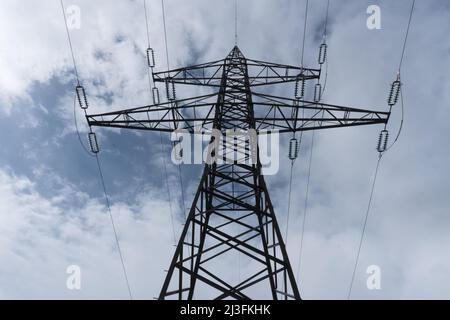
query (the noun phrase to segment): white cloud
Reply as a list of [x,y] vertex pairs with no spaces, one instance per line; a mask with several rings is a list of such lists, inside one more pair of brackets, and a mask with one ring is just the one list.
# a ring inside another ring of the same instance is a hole
[[[54,298],[58,299],[103,298],[127,298],[127,292],[107,210],[101,200],[91,198],[59,178],[41,175],[41,179],[56,179],[55,184],[66,185],[49,198],[36,191],[36,184],[26,178],[15,176],[3,169],[0,173],[0,200],[2,204],[0,215],[0,260],[5,261],[0,268],[0,298]],[[155,191],[148,191],[139,196],[135,205],[131,207],[119,203],[112,206],[112,210],[118,232],[131,285],[135,298],[150,299],[157,295],[164,274],[163,269],[170,260],[171,250],[171,239],[168,232],[170,214],[166,204]],[[82,291],[71,291],[66,288],[66,268],[70,265],[79,265],[82,270]]]

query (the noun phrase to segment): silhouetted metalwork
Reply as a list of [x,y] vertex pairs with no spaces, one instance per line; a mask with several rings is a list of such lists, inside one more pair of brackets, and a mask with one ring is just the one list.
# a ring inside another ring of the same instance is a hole
[[[246,149],[243,160],[256,155],[257,161],[250,165],[239,161],[229,164],[205,164],[204,171],[160,294],[160,299],[249,299],[253,298],[300,299],[300,294],[297,286],[263,175],[258,152]],[[163,72],[153,73],[154,81],[165,83],[169,101],[158,104],[87,116],[90,126],[96,126],[168,132],[181,128],[193,133],[200,129],[210,132],[213,127],[225,134],[228,129],[245,130],[255,129],[259,135],[275,129],[283,133],[311,130],[387,123],[390,113],[334,105],[300,99],[294,99],[255,92],[253,88],[286,83],[303,83],[307,81],[320,79],[320,69],[311,69],[246,59],[236,45],[225,59],[203,64]],[[186,99],[175,99],[175,84],[183,84],[210,87],[217,92]],[[224,269],[242,270],[238,280],[231,277]],[[235,151],[236,145],[223,144],[224,155],[230,150]],[[242,267],[234,261],[237,252],[243,259]]]

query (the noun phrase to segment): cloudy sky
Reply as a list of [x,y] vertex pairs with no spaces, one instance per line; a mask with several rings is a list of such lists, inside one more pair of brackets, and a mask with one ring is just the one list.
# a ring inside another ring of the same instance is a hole
[[[0,298],[127,299],[128,294],[94,159],[81,148],[75,129],[73,108],[75,79],[59,1],[2,0],[0,7]],[[448,37],[450,6],[447,0],[418,0],[402,71],[405,103],[405,123],[399,142],[383,157],[352,297],[366,299],[427,298],[450,298],[450,231],[450,168],[447,148],[450,87],[450,41]],[[380,126],[321,131],[316,133],[312,161],[309,199],[299,284],[303,299],[346,299],[377,158],[376,145]],[[174,249],[169,204],[162,174],[162,156],[167,160],[176,230],[179,235],[183,216],[177,167],[170,163],[169,147],[162,151],[159,145],[159,134],[97,129],[102,150],[100,157],[134,298],[151,299],[158,295]],[[384,1],[331,0],[329,28],[328,81],[323,102],[387,111],[386,99],[390,85],[396,76],[411,0]],[[143,5],[141,0],[106,1],[66,0],[65,6],[76,5],[81,9],[81,28],[70,30],[80,77],[87,90],[91,113],[149,104],[145,51],[147,46]],[[171,67],[224,58],[234,44],[234,0],[165,0]],[[299,65],[305,0],[239,0],[239,47],[248,58]],[[288,249],[295,273],[299,263],[299,246],[311,136],[309,132],[305,137],[295,169],[291,218],[289,226]],[[315,68],[325,15],[326,0],[311,1],[304,64]],[[289,162],[284,148],[281,157],[282,168],[278,175],[266,178],[282,229],[286,221]],[[151,42],[157,53],[157,71],[165,68],[163,25],[160,0],[148,0]],[[191,203],[202,166],[182,166],[187,206]],[[381,31],[366,28],[367,7],[375,3],[381,7]],[[79,265],[82,271],[82,290],[67,290],[68,265]],[[381,267],[381,290],[367,290],[367,269],[371,264]],[[393,136],[400,124],[400,108],[395,106],[389,127]],[[82,113],[77,109],[76,114],[84,140],[86,130]],[[179,90],[182,96],[197,94],[194,89]]]

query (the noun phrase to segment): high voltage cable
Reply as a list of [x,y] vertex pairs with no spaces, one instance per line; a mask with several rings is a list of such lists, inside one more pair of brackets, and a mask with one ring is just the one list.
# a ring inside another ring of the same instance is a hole
[[[356,258],[349,289],[347,299],[350,299],[352,292],[353,286],[360,257],[361,250],[366,230],[367,224],[368,219],[372,204],[373,196],[380,165],[382,159],[383,153],[380,153],[377,163],[371,191],[364,221]],[[415,0],[413,0],[411,6],[407,27],[402,48],[398,71],[398,75],[400,79],[400,75],[406,49],[407,42],[412,21],[412,19],[415,7]],[[402,85],[400,85],[401,114],[401,121],[400,125],[399,130],[394,141],[385,151],[386,152],[391,149],[398,140],[402,131],[404,120],[404,100],[402,88]]]
[[[291,203],[292,183],[294,167],[294,160],[291,160],[290,175],[289,187],[288,198],[288,202],[287,219],[286,223],[285,240],[285,244],[287,244],[287,242],[289,227],[289,226]],[[306,32],[309,4],[309,0],[306,0],[305,9],[305,14],[303,36],[301,54],[301,66],[303,69],[303,65],[305,46]],[[301,143],[303,135],[303,131],[301,131],[300,134],[300,143]],[[295,138],[295,132],[292,137]],[[304,112],[304,109],[301,111]]]
[[357,255],[355,263],[353,270],[351,281],[347,297],[347,299],[350,299],[357,268],[358,266],[360,255],[365,234],[366,229],[371,207],[377,179],[381,161],[382,157],[382,154],[380,154],[377,163],[371,189],[369,200],[366,212],[361,235],[358,248]]
[[399,73],[401,70],[402,65],[404,58],[404,56],[406,48],[408,38],[411,24],[414,11],[415,7],[415,4],[416,0],[413,0],[412,3],[409,18],[407,28],[403,45],[401,57],[399,65]]
[[327,1],[326,14],[324,30],[324,38],[328,37],[327,36],[327,32],[328,22],[329,14],[330,0]]
[[307,22],[308,16],[309,0],[306,0],[305,8],[304,23],[303,38],[302,42],[301,61],[301,66],[303,69],[304,61],[304,54],[305,48],[306,36]]
[[64,19],[65,28],[68,42],[70,50],[73,63],[74,70],[78,84],[80,83],[79,78],[78,71],[74,54],[74,52],[71,39],[67,21],[64,4],[63,5],[63,0],[60,0],[60,3]]
[[[150,35],[149,27],[149,23],[147,9],[146,0],[143,0],[144,9],[146,28],[146,32],[148,48],[152,47],[151,46]],[[152,82],[149,68],[147,68],[147,72],[149,89],[150,98],[152,98]]]
[[[406,49],[408,39],[412,20],[415,8],[415,4],[416,0],[413,0],[412,3],[409,17],[405,36],[402,48],[402,51],[400,60],[399,64],[398,73],[400,76]],[[396,137],[392,144],[386,149],[386,151],[390,150],[396,143],[398,140],[401,134],[403,128],[404,120],[404,116],[405,112],[404,107],[403,87],[401,84],[400,88],[400,92],[401,112],[401,120],[398,132],[397,133]]]
[[[312,132],[309,160],[308,166],[307,178],[304,202],[303,215],[301,230],[300,246],[299,255],[299,260],[297,274],[297,278],[299,281],[300,276],[303,251],[304,236],[308,207],[309,191],[311,174],[312,160],[314,147],[315,135],[315,131]],[[330,0],[327,1],[325,20],[324,25],[323,40],[326,44],[328,22],[329,14]],[[320,95],[321,99],[326,88],[328,76],[328,59],[324,62],[326,63],[325,70],[325,77],[323,89]],[[322,64],[320,67],[322,71]],[[305,28],[306,31],[306,25]]]
[[304,236],[305,230],[306,220],[308,205],[309,193],[310,181],[311,173],[312,161],[314,145],[315,137],[315,131],[312,132],[309,160],[307,177],[306,190],[305,195],[302,225],[300,243],[299,257],[299,261],[297,273],[297,279],[299,279],[301,270],[301,266],[303,250]]
[[[329,12],[330,4],[330,0],[327,1],[326,12],[325,23],[324,27],[323,40],[326,44],[328,33],[327,35],[328,28]],[[321,95],[322,98],[323,96],[327,86],[328,76],[328,59],[326,59],[325,64],[325,74],[323,87]],[[321,67],[322,69],[322,64]]]
[[150,48],[150,39],[149,22],[147,9],[146,0],[143,0],[144,10],[146,26],[146,31],[148,47]]
[[[161,0],[161,4],[163,17],[164,39],[165,45],[166,59],[167,67],[167,71],[171,70],[170,69],[169,51],[168,46],[167,30],[166,23],[166,14],[165,9],[164,0]],[[180,165],[177,166],[178,171],[178,175],[180,183],[182,202],[182,209],[184,213],[185,218],[187,218],[187,214],[185,205],[185,201],[184,188],[181,169]]]
[[111,209],[110,201],[108,196],[104,179],[103,171],[102,170],[100,160],[98,154],[95,154],[98,169],[105,198],[110,219],[114,234],[121,262],[124,275],[125,278],[130,299],[134,299],[133,298],[129,281],[122,252],[114,220]]
[[167,66],[167,70],[170,70],[169,55],[168,45],[167,36],[166,17],[165,13],[165,9],[164,0],[161,0],[161,5],[162,9],[164,34],[165,45],[166,59]]
[[[100,161],[98,155],[99,154],[95,154],[99,175],[101,182],[102,187],[111,223],[115,238],[116,245],[120,259],[125,281],[130,299],[134,299],[133,298],[129,281],[122,252],[120,245],[119,238],[117,233],[115,224],[110,205],[110,201],[106,189],[106,187]],[[74,70],[78,86],[80,83],[79,76],[70,34],[68,27],[65,9],[64,5],[63,0],[60,0],[61,7],[64,20],[67,37],[72,58]],[[86,151],[87,151],[81,139],[78,128],[76,117],[75,108],[74,110],[74,119],[78,137],[81,144]]]
[[[169,182],[166,160],[164,156],[165,155],[165,151],[163,139],[162,132],[159,132],[160,140],[161,156],[161,160],[163,167],[163,178],[165,179],[169,204],[170,218],[172,227],[173,239],[174,245],[176,242],[176,235],[174,217],[173,209],[172,204],[172,197]],[[149,25],[148,12],[147,7],[146,0],[143,0],[144,11],[146,27],[146,32],[148,48],[151,48]],[[150,98],[152,98],[152,78],[150,74],[150,68],[147,68],[148,83],[149,89]],[[157,113],[159,117],[159,110]]]
[[288,204],[287,217],[285,233],[285,246],[287,246],[288,242],[288,237],[290,214],[291,206],[291,202],[292,184],[293,176],[294,160],[291,161],[290,172],[289,186],[288,199]]

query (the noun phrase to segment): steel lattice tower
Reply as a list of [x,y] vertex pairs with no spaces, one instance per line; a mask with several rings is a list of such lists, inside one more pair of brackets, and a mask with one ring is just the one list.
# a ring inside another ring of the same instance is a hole
[[[261,168],[258,150],[244,148],[242,160],[253,156],[256,161],[252,164],[238,161],[222,164],[216,163],[206,164],[159,297],[161,299],[249,299],[253,298],[286,299],[301,299]],[[293,99],[255,92],[254,88],[285,83],[294,83],[298,86],[310,81],[319,81],[322,69],[312,69],[247,59],[236,45],[225,59],[189,67],[153,73],[153,81],[165,83],[168,101],[160,104],[157,96],[153,105],[94,115],[87,115],[88,125],[166,132],[182,129],[193,134],[198,133],[198,127],[207,132],[214,128],[224,134],[229,130],[246,132],[253,128],[259,135],[268,130],[276,130],[281,133],[292,133],[309,130],[387,123],[390,113],[325,104],[297,97]],[[212,93],[187,99],[175,100],[175,84],[204,86],[212,89]],[[238,264],[232,262],[237,253],[244,261],[242,279],[231,278],[224,269],[238,270]],[[236,144],[225,143],[220,151],[225,154],[238,151]]]

